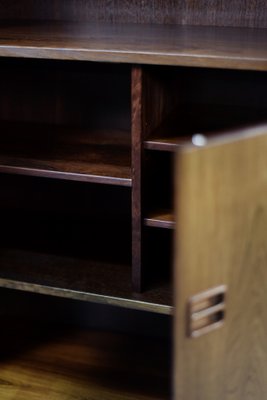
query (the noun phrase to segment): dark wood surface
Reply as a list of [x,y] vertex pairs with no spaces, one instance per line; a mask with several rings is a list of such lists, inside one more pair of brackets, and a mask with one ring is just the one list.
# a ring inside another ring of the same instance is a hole
[[0,121],[27,122],[85,128],[91,130],[121,130],[131,132],[131,107],[130,103],[131,71],[130,65],[120,64],[93,63],[87,62],[51,60],[16,58],[9,58],[1,57],[0,62],[0,84],[1,88],[0,95]]
[[263,29],[204,27],[199,27],[167,25],[152,25],[93,23],[88,24],[59,22],[29,22],[7,21],[0,24],[0,57],[23,57],[57,59],[67,59],[152,64],[158,64],[240,69],[267,70],[267,31]]
[[159,400],[170,399],[171,385],[171,366],[170,360],[171,346],[167,338],[149,338],[118,333],[106,332],[81,328],[38,325],[32,320],[22,321],[18,318],[16,322],[6,319],[0,335],[1,341],[6,344],[1,351],[0,360],[1,379],[0,384],[0,394],[1,400],[40,400],[46,398],[53,400],[82,400],[86,399],[97,400]]
[[89,1],[81,0],[69,0],[62,5],[61,0],[38,0],[38,8],[34,0],[1,0],[0,18],[43,19],[87,21],[102,21],[120,23],[150,23],[173,24],[200,25],[235,26],[258,27],[267,28],[267,5],[265,0],[244,1],[240,0],[231,1],[225,0],[218,1],[212,0],[166,0],[93,0]]
[[134,290],[141,292],[143,287],[143,271],[142,267],[143,241],[143,232],[142,217],[143,213],[142,186],[142,173],[144,153],[143,146],[143,93],[143,71],[141,67],[137,66],[133,66],[132,71],[132,88],[131,92],[132,96],[132,271]]
[[38,176],[90,182],[105,183],[118,185],[131,186],[131,141],[130,132],[118,131],[105,131],[76,128],[59,127],[47,125],[20,123],[9,123],[1,122],[0,148],[0,172]]
[[18,250],[10,248],[1,248],[0,255],[1,264],[0,273],[0,286],[8,288],[33,292],[100,303],[116,305],[136,309],[144,310],[166,314],[172,314],[172,293],[170,285],[167,281],[158,283],[156,286],[150,285],[144,293],[136,293],[132,291],[131,276],[131,269],[129,265],[125,265],[112,262],[84,259],[61,255],[55,255],[36,251]]
[[174,229],[175,227],[174,214],[169,211],[160,211],[149,214],[149,216],[145,217],[144,222],[146,226],[164,228],[170,229]]
[[137,65],[133,67],[132,78],[132,136],[133,140],[132,157],[133,184],[132,197],[133,210],[132,214],[133,218],[133,271],[136,275],[135,279],[138,284],[137,288],[142,289],[145,285],[145,276],[147,276],[145,257],[153,250],[145,245],[144,224],[144,218],[147,199],[147,190],[150,190],[148,183],[147,175],[152,174],[156,177],[158,172],[152,171],[147,161],[147,156],[144,145],[150,136],[161,125],[163,120],[170,114],[176,103],[174,99],[173,93],[170,93],[168,82],[163,79],[157,68],[155,69]]

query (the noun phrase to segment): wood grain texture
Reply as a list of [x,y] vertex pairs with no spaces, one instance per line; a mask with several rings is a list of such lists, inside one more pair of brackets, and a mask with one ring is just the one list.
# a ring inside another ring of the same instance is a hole
[[127,186],[131,186],[131,164],[130,133],[121,131],[106,131],[75,128],[25,123],[9,123],[1,122],[0,149],[0,172],[18,174],[90,182]]
[[[5,344],[5,349],[1,351],[0,364],[0,396],[2,400],[40,400],[46,398],[53,400],[82,400],[86,399],[99,400],[160,400],[169,399],[170,393],[170,345],[166,339],[155,339],[98,331],[93,331],[69,327],[45,326],[38,326],[34,321],[27,321],[28,324],[7,322],[6,328],[1,330],[1,339]],[[16,332],[20,332],[19,337]]]
[[143,279],[144,272],[142,263],[143,259],[143,229],[142,218],[143,214],[142,191],[142,171],[144,159],[143,140],[143,89],[143,71],[141,67],[137,66],[133,66],[132,71],[132,277],[133,287],[137,292],[141,292],[144,284]]
[[238,69],[267,70],[267,31],[263,29],[235,28],[204,27],[165,25],[93,23],[88,24],[59,22],[29,22],[7,21],[0,24],[0,57],[17,57],[79,60],[152,64],[174,65]]
[[[179,151],[176,166],[176,216],[177,224],[175,268],[175,327],[174,331],[175,343],[175,373],[174,378],[175,400],[197,400],[261,400],[267,396],[267,348],[266,344],[267,320],[265,311],[267,287],[266,264],[267,259],[266,242],[267,210],[266,206],[267,186],[267,126],[263,125],[256,128],[248,129],[232,135],[209,140],[206,146],[200,147],[189,146]],[[225,323],[222,328],[196,339],[188,338],[186,332],[187,307],[190,297],[221,284],[227,285]]]
[[124,22],[131,23],[176,24],[199,25],[234,26],[257,27],[267,28],[267,6],[266,1],[262,0],[247,1],[241,0],[235,0],[230,2],[226,0],[219,1],[215,0],[179,0],[175,1],[171,0],[94,0],[89,1],[81,0],[69,0],[63,3],[59,0],[38,0],[1,0],[0,18],[43,19],[58,20],[91,21],[102,21],[119,23]]

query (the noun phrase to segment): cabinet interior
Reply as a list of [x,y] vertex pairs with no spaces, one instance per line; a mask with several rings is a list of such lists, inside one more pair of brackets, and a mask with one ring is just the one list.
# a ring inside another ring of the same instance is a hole
[[[200,134],[206,138],[216,134],[263,121],[266,116],[266,86],[265,73],[244,71],[220,70],[159,66],[132,67],[124,64],[90,63],[67,61],[2,58],[0,62],[1,76],[0,110],[1,132],[0,172],[4,195],[1,201],[1,209],[6,235],[2,245],[1,283],[8,287],[101,302],[112,301],[123,306],[151,310],[161,313],[172,314],[172,259],[175,222],[173,202],[175,179],[173,175],[174,154],[179,147],[191,142],[195,135]],[[135,108],[136,97],[140,105],[138,113]],[[136,237],[143,237],[136,249]],[[139,118],[141,122],[137,130],[136,122]],[[133,71],[139,68],[139,75]]]
[[[81,1],[41,0],[37,5],[33,0],[11,1],[3,0],[0,12],[0,180],[1,186],[0,213],[4,236],[0,248],[0,287],[61,298],[65,301],[91,302],[120,307],[171,316],[173,312],[173,251],[175,246],[174,173],[175,152],[199,135],[205,139],[265,121],[267,117],[266,42],[266,9],[259,15],[257,2],[250,6],[242,3],[243,13],[238,12],[241,2],[221,2],[221,7],[212,4],[210,13],[199,12],[206,4],[205,0],[199,2],[165,1]],[[153,342],[124,334],[96,333],[78,329],[68,335],[53,333],[50,324],[44,330],[44,340],[37,332],[33,339],[28,333],[35,323],[33,317],[19,344],[21,351],[6,354],[2,361],[14,369],[21,361],[31,369],[35,362],[40,371],[48,363],[53,375],[57,368],[62,369],[63,349],[67,349],[67,375],[76,374],[82,383],[80,395],[87,397],[87,367],[92,373],[95,387],[103,383],[109,393],[99,394],[108,398],[142,399],[171,398],[171,383],[170,350],[162,338]],[[94,373],[95,365],[86,365],[85,369],[72,363],[77,347],[81,363],[93,362],[93,351],[102,360]],[[35,351],[26,343],[28,338],[37,343]],[[58,363],[46,359],[55,352],[58,356]],[[117,376],[125,371],[126,387]],[[10,329],[21,329],[19,321],[17,325],[10,325]]]
[[126,66],[115,66],[89,64],[43,60],[24,60],[2,59],[0,65],[1,74],[0,119],[3,128],[0,135],[1,145],[0,161],[3,172],[9,168],[16,173],[76,180],[99,182],[129,186],[131,185],[131,176],[130,95],[130,69]]

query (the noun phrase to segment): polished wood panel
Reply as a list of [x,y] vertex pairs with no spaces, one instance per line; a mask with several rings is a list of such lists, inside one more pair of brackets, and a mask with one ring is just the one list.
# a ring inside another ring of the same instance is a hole
[[[174,326],[175,348],[175,373],[174,377],[175,399],[180,400],[189,399],[210,400],[250,399],[261,400],[267,396],[266,366],[267,362],[267,347],[266,342],[267,320],[265,311],[267,287],[266,264],[267,260],[266,241],[267,211],[266,205],[267,187],[267,124],[254,128],[241,130],[228,135],[208,140],[206,146],[200,147],[188,146],[178,152],[176,167],[176,218],[175,267],[174,282],[176,291],[175,298],[175,321]],[[188,305],[192,297],[202,292],[224,284],[227,290],[225,297],[225,321],[221,328],[195,339],[189,338],[187,334]]]
[[149,214],[145,219],[144,222],[146,226],[164,228],[170,229],[174,229],[175,227],[174,214],[169,211],[160,211]]
[[267,70],[267,31],[262,29],[178,26],[172,25],[150,25],[93,23],[89,24],[58,22],[29,22],[7,21],[0,24],[0,57],[21,57],[59,59],[69,59],[95,61],[104,61],[149,64],[157,64],[191,66],[238,69]]
[[54,400],[75,400],[92,399],[115,400],[162,400],[170,398],[170,345],[167,338],[149,338],[118,333],[88,330],[80,328],[38,325],[33,321],[20,321],[16,323],[6,319],[5,328],[1,328],[1,341],[6,344],[1,352],[0,363],[1,374],[0,387],[0,396],[2,400],[41,400],[45,397]]
[[0,139],[0,172],[72,180],[129,186],[131,186],[131,178],[130,133],[121,131],[105,131],[63,127],[37,124],[17,123],[6,123],[0,121],[1,132]]
[[43,19],[87,21],[102,21],[119,23],[123,22],[134,23],[148,23],[202,25],[233,26],[260,27],[267,28],[267,6],[265,0],[255,0],[251,2],[240,0],[231,1],[225,0],[218,1],[210,0],[164,0],[93,0],[89,1],[81,0],[69,0],[63,4],[60,0],[38,0],[38,6],[36,6],[35,0],[1,0],[0,18]]

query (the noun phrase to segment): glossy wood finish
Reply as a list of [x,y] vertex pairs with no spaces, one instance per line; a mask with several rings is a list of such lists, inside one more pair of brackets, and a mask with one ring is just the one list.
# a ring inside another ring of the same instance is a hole
[[0,57],[21,57],[94,61],[173,65],[238,69],[267,70],[267,31],[262,29],[180,26],[176,25],[152,25],[93,23],[88,24],[59,22],[31,22],[7,21],[0,24]]
[[6,346],[1,352],[0,363],[1,374],[0,387],[0,396],[2,400],[40,400],[46,397],[52,400],[81,400],[86,399],[121,400],[162,400],[170,398],[170,364],[169,360],[170,346],[167,339],[138,337],[117,333],[87,330],[70,327],[50,327],[37,325],[34,321],[19,322],[15,323],[7,320],[4,329],[1,329],[1,340]]
[[[209,400],[251,399],[260,400],[267,396],[266,372],[267,354],[266,340],[267,320],[265,311],[267,286],[266,265],[267,258],[266,241],[267,211],[266,207],[267,185],[267,124],[209,140],[206,146],[202,147],[187,146],[179,151],[176,166],[176,216],[177,226],[175,255],[175,322],[174,326],[175,348],[175,372],[174,379],[175,399],[180,400],[190,399]],[[219,285],[227,285],[225,323],[222,328],[196,339],[188,338],[186,332],[187,308],[190,297]]]
[[41,19],[88,21],[103,21],[115,23],[136,23],[171,24],[200,25],[260,27],[267,28],[267,6],[265,0],[255,0],[252,2],[245,2],[242,0],[237,0],[230,2],[226,0],[217,1],[211,0],[165,0],[94,0],[89,1],[83,0],[69,0],[62,5],[61,0],[38,0],[38,8],[34,0],[1,0],[0,18]]
[[131,148],[129,132],[106,130],[106,131],[75,128],[25,123],[6,123],[2,122],[0,140],[0,172],[28,175],[79,181],[131,186]]
[[174,214],[169,211],[160,211],[152,213],[150,215],[145,218],[144,222],[146,226],[164,228],[170,229],[174,229],[175,227]]

